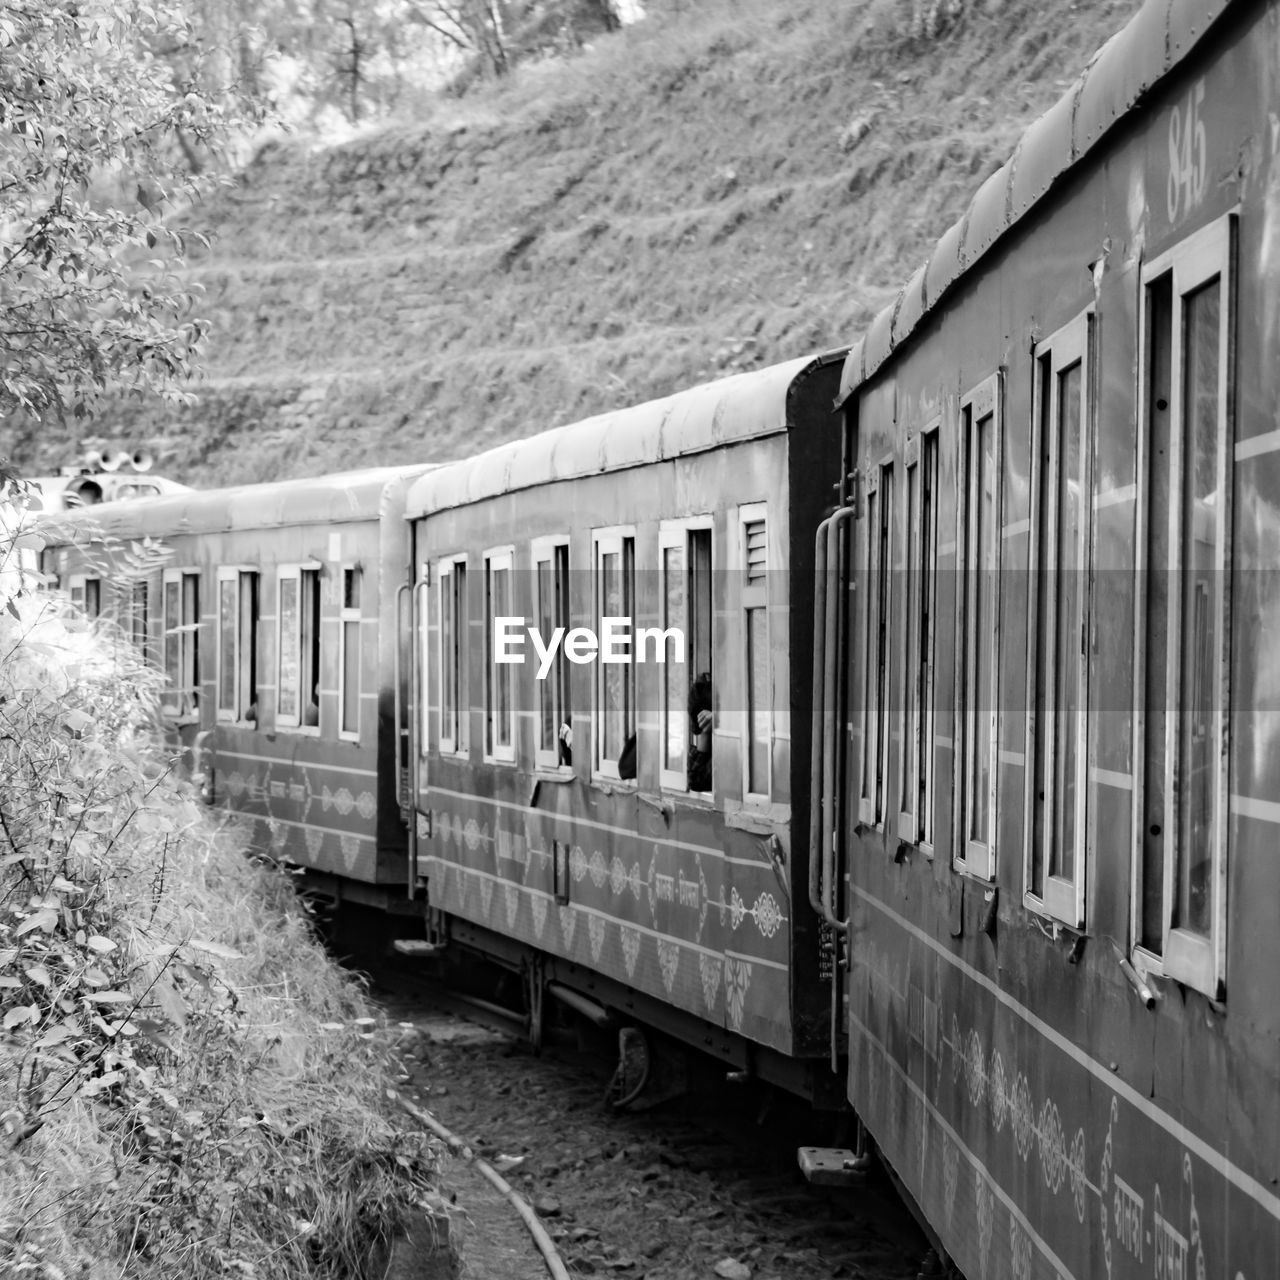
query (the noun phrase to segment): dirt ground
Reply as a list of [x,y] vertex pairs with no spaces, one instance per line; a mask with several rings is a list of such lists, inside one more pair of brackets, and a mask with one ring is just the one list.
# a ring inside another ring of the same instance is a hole
[[[540,1214],[573,1275],[611,1274],[645,1280],[820,1280],[842,1277],[895,1280],[916,1276],[926,1245],[891,1190],[877,1180],[857,1192],[821,1192],[806,1186],[796,1166],[795,1147],[806,1138],[804,1111],[784,1099],[724,1085],[723,1076],[697,1081],[687,1097],[648,1113],[620,1115],[601,1102],[612,1067],[604,1041],[592,1041],[584,1052],[561,1044],[538,1056],[492,1032],[393,998],[387,1013],[397,1021],[407,1094],[491,1162]],[[469,1280],[541,1280],[542,1266],[513,1210],[456,1160],[446,1172],[446,1183],[463,1213],[463,1264]]]

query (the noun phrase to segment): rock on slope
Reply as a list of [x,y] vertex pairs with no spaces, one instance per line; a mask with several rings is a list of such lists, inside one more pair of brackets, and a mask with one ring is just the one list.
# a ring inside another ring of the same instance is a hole
[[[423,105],[417,117],[329,150],[293,143],[266,146],[207,214],[217,234],[213,250],[190,263],[215,327],[198,404],[177,418],[168,406],[118,406],[94,425],[108,439],[168,438],[168,473],[196,485],[319,473],[347,466],[460,455],[726,372],[848,342],[905,279],[1030,122],[1062,93],[1097,47],[1132,15],[1138,0],[1090,0],[1048,9],[1030,0],[711,1],[655,15],[573,57],[524,67],[505,83]],[[46,467],[67,450],[67,438],[47,424],[18,442],[18,461]]]

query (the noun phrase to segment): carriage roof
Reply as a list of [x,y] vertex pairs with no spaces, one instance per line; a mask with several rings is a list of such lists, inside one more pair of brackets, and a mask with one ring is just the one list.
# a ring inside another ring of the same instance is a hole
[[790,389],[812,370],[841,360],[844,350],[818,355],[811,355],[692,387],[639,405],[618,409],[495,447],[475,457],[442,466],[419,478],[409,490],[406,513],[410,518],[545,484],[642,466],[783,432],[793,425],[788,416]]
[[100,504],[48,516],[41,521],[42,531],[69,535],[80,529],[120,537],[173,536],[274,528],[302,524],[340,524],[376,519],[381,514],[384,492],[390,483],[416,476],[426,468],[422,465],[365,469],[321,477],[249,485]]
[[1070,89],[1026,130],[1008,160],[982,184],[961,217],[940,238],[926,262],[916,270],[893,300],[878,312],[862,337],[851,348],[845,362],[838,403],[842,403],[902,345],[949,290],[1011,229],[1039,203],[1161,79],[1181,63],[1226,11],[1239,5],[1242,0],[1148,0],[1134,18],[1098,50]]

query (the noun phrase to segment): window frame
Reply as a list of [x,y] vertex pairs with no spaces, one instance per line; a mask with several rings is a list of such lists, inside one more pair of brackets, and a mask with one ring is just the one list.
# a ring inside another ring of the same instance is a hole
[[[904,622],[908,645],[901,679],[901,743],[898,780],[898,835],[932,858],[934,845],[933,806],[935,777],[936,673],[937,645],[938,507],[939,454],[941,419],[936,417],[907,439],[904,456],[903,517],[906,536],[904,583]],[[910,750],[915,784],[911,806],[905,806],[906,754]],[[912,473],[916,478],[916,491],[912,502]]]
[[[103,612],[103,578],[100,574],[77,573],[68,576],[67,588],[71,601],[89,618],[95,619],[101,617]],[[94,594],[95,606],[91,613],[89,608],[90,584],[95,588]]]
[[[775,722],[773,699],[774,694],[773,633],[769,584],[774,565],[774,552],[767,501],[739,505],[736,512],[738,568],[741,572],[739,610],[741,622],[741,648],[743,708],[741,753],[742,761],[742,794],[744,808],[768,809],[772,802],[773,786],[773,753]],[[749,615],[754,610],[763,610],[765,623],[766,671],[767,688],[764,707],[757,710],[752,704],[750,632]],[[765,790],[751,790],[750,756],[753,738],[752,720],[757,714],[765,717],[765,768],[767,776]],[[762,581],[757,584],[748,580],[748,532],[750,525],[763,523],[765,540],[765,569]]]
[[[436,589],[438,634],[437,689],[437,751],[442,755],[465,757],[470,753],[470,726],[468,641],[469,615],[469,566],[467,553],[461,553],[436,560],[437,581]],[[453,659],[450,664],[454,696],[454,735],[445,735],[445,703],[446,655]],[[455,647],[453,654],[447,655],[444,639],[446,609],[458,605],[451,633]]]
[[[200,683],[201,569],[189,567],[172,567],[162,570],[162,668],[169,677],[168,648],[171,637],[178,648],[178,665],[184,676],[190,672],[191,683],[167,687],[161,701],[162,711],[165,717],[178,723],[190,723],[199,721],[201,689]],[[191,621],[182,621],[186,613],[186,581],[189,577],[195,580],[195,618]],[[178,623],[171,627],[168,606],[168,588],[171,583],[178,584]],[[168,702],[169,697],[184,695],[189,690],[192,696],[190,708],[185,708],[180,700],[176,706]]]
[[[986,882],[995,882],[999,753],[999,684],[1001,621],[1001,596],[999,585],[1002,545],[1004,434],[1004,369],[989,375],[959,399],[958,411],[957,527],[956,534],[957,572],[955,694],[956,753],[955,758],[956,829],[951,863],[956,871]],[[975,718],[968,714],[968,702],[981,682],[977,663],[983,659],[977,640],[983,621],[971,619],[971,586],[967,575],[975,550],[971,515],[977,478],[972,433],[990,415],[994,442],[992,465],[994,491],[988,531],[994,563],[991,567],[991,642],[987,659],[990,693],[987,798],[987,841],[970,839],[970,766],[974,756]],[[973,690],[970,689],[970,656],[974,655]]]
[[[514,544],[505,544],[484,551],[482,555],[483,577],[483,602],[485,670],[486,677],[483,685],[484,733],[482,758],[487,763],[514,764],[517,758],[518,740],[517,698],[519,690],[516,674],[517,664],[500,664],[496,662],[494,622],[498,616],[518,616],[514,613],[501,615],[493,611],[490,599],[491,574],[504,569],[508,575],[510,609],[515,610],[516,581]],[[507,684],[508,713],[506,726],[508,740],[505,744],[498,741],[498,709],[496,702],[499,679]]]
[[1215,700],[1212,750],[1215,811],[1209,882],[1212,894],[1208,935],[1173,925],[1180,865],[1181,822],[1175,808],[1182,796],[1176,785],[1183,730],[1181,715],[1166,715],[1163,748],[1165,796],[1161,955],[1141,944],[1143,896],[1142,875],[1146,777],[1146,638],[1149,602],[1147,589],[1137,592],[1134,679],[1134,788],[1130,914],[1132,949],[1147,970],[1165,975],[1214,999],[1225,998],[1230,807],[1229,764],[1224,750],[1231,727],[1231,593],[1227,582],[1231,553],[1236,403],[1236,315],[1238,210],[1232,210],[1197,230],[1143,265],[1139,282],[1138,523],[1135,572],[1144,584],[1151,495],[1149,491],[1150,433],[1148,372],[1152,355],[1149,312],[1152,290],[1167,277],[1170,281],[1170,403],[1168,495],[1168,597],[1166,605],[1165,706],[1181,708],[1184,613],[1182,558],[1186,524],[1183,488],[1187,435],[1183,385],[1186,299],[1216,280],[1220,283],[1217,419],[1219,433],[1215,477],[1222,500],[1216,513],[1216,542],[1214,616],[1218,629],[1213,663]]
[[[1031,466],[1026,684],[1027,729],[1025,742],[1023,884],[1023,906],[1074,928],[1086,926],[1088,855],[1090,635],[1092,631],[1093,456],[1096,426],[1096,310],[1092,305],[1033,347]],[[1062,549],[1059,541],[1062,468],[1062,441],[1059,378],[1077,365],[1081,368],[1079,447],[1080,524],[1074,546],[1079,582],[1072,633],[1080,636],[1076,669],[1076,733],[1073,876],[1054,873],[1058,810],[1059,689],[1062,672],[1058,643],[1059,631],[1057,575]],[[1043,893],[1034,882],[1037,763],[1043,750],[1046,791],[1040,835],[1044,854]],[[1037,716],[1041,646],[1047,646],[1047,725],[1041,726]],[[1048,603],[1043,635],[1039,623],[1042,591]],[[1048,531],[1048,548],[1041,547],[1042,528]],[[1043,474],[1046,436],[1049,474]],[[1041,421],[1046,403],[1050,420]]]
[[[627,665],[624,674],[629,692],[632,718],[631,731],[637,738],[637,776],[631,779],[621,779],[616,759],[603,758],[603,710],[605,703],[605,668],[598,651],[594,660],[595,671],[592,683],[592,750],[591,771],[593,780],[629,787],[638,787],[640,753],[635,658]],[[602,642],[601,560],[605,554],[618,554],[624,592],[627,587],[627,545],[631,552],[630,573],[632,643],[634,648],[636,625],[636,531],[634,525],[606,527],[592,530],[592,614],[596,627],[596,637]],[[623,747],[628,735],[624,734]]]
[[[560,762],[559,727],[566,722],[572,727],[572,680],[563,642],[573,626],[571,587],[571,539],[569,534],[553,534],[532,539],[530,547],[534,623],[540,628],[543,615],[539,570],[542,565],[548,565],[553,597],[550,612],[556,626],[564,626],[565,630],[545,680],[535,680],[536,692],[534,751],[535,768],[570,775],[574,766]],[[551,697],[556,739],[549,750],[543,742],[543,696]],[[563,550],[564,582],[559,582],[560,554]],[[551,637],[543,633],[543,642],[550,645]]]
[[129,615],[128,630],[131,639],[142,655],[149,662],[153,660],[153,656],[150,635],[150,583],[147,577],[139,577],[129,582]]
[[[275,659],[275,710],[274,725],[277,730],[308,736],[321,736],[323,722],[323,704],[319,687],[323,654],[323,561],[311,559],[276,565],[276,620],[277,642]],[[282,584],[289,580],[297,581],[297,674],[293,690],[297,698],[297,710],[295,714],[281,713],[281,699],[286,687],[282,667],[284,652],[284,615],[282,603]],[[314,575],[314,590],[316,594],[315,616],[318,629],[316,640],[316,670],[309,672],[312,660],[308,653],[306,626],[308,610],[305,575]],[[317,721],[314,725],[304,724],[304,708],[308,705],[305,694],[308,674],[313,675],[317,691],[316,705]]]
[[[711,593],[709,614],[710,638],[708,648],[714,685],[715,627],[714,576],[716,554],[713,515],[702,515],[660,521],[658,537],[658,630],[663,633],[671,625],[666,614],[668,577],[665,552],[678,547],[683,550],[682,581],[685,649],[683,663],[671,664],[669,652],[661,667],[661,694],[659,698],[659,789],[697,798],[714,796],[715,749],[712,753],[713,788],[706,791],[690,791],[688,784],[688,752],[690,745],[687,705],[690,686],[698,674],[692,654],[692,600],[691,583],[693,571],[690,533],[705,532],[710,534],[710,563],[708,587]],[[684,669],[684,746],[679,771],[666,768],[670,712],[667,697],[671,665],[681,665]],[[713,694],[713,738],[715,731]],[[633,632],[637,630],[633,617]]]
[[[338,663],[337,716],[338,738],[344,741],[359,742],[364,719],[363,706],[363,671],[364,653],[363,628],[364,573],[363,564],[349,560],[339,565]],[[355,729],[345,728],[347,690],[346,685],[348,638],[348,627],[354,625],[357,644],[355,668],[357,686],[355,705]],[[359,603],[352,607],[347,604],[348,575],[353,575]]]
[[[243,714],[253,702],[257,701],[258,647],[261,618],[261,575],[257,566],[241,564],[217,566],[216,578],[217,667],[215,689],[215,717],[218,723],[254,727],[256,722]],[[223,639],[222,582],[231,581],[236,583],[234,631],[235,668],[232,707],[223,707]],[[257,616],[251,619],[251,652],[248,656],[248,669],[246,673],[244,647],[243,591],[245,578],[250,578]],[[245,697],[246,675],[249,686],[249,702]]]
[[888,810],[889,756],[892,718],[888,708],[893,680],[890,637],[894,599],[892,588],[894,538],[894,456],[890,453],[868,468],[864,491],[864,516],[867,537],[865,625],[863,639],[863,714],[859,822],[882,832],[886,828]]

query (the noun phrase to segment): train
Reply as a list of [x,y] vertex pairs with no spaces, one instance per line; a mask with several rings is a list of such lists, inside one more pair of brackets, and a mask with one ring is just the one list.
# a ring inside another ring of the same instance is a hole
[[33,476],[27,482],[41,511],[52,513],[100,503],[135,499],[189,491],[190,487],[156,474],[148,474],[155,463],[155,453],[146,445],[127,449],[86,449],[77,460],[61,468],[57,475]]
[[[1280,936],[1280,672],[1269,637],[1280,606],[1280,84],[1278,0],[1148,0],[991,176],[888,306],[844,349],[788,360],[451,461],[111,504],[45,521],[44,570],[102,610],[132,608],[134,633],[171,675],[165,713],[209,799],[254,825],[259,843],[334,898],[372,909],[409,951],[484,955],[518,978],[535,1035],[547,995],[590,1016],[629,1020],[858,1121],[866,1144],[798,1153],[813,1181],[855,1179],[872,1154],[890,1171],[948,1265],[970,1279],[1259,1280],[1280,1275]],[[119,571],[119,549],[142,541],[164,560]]]

